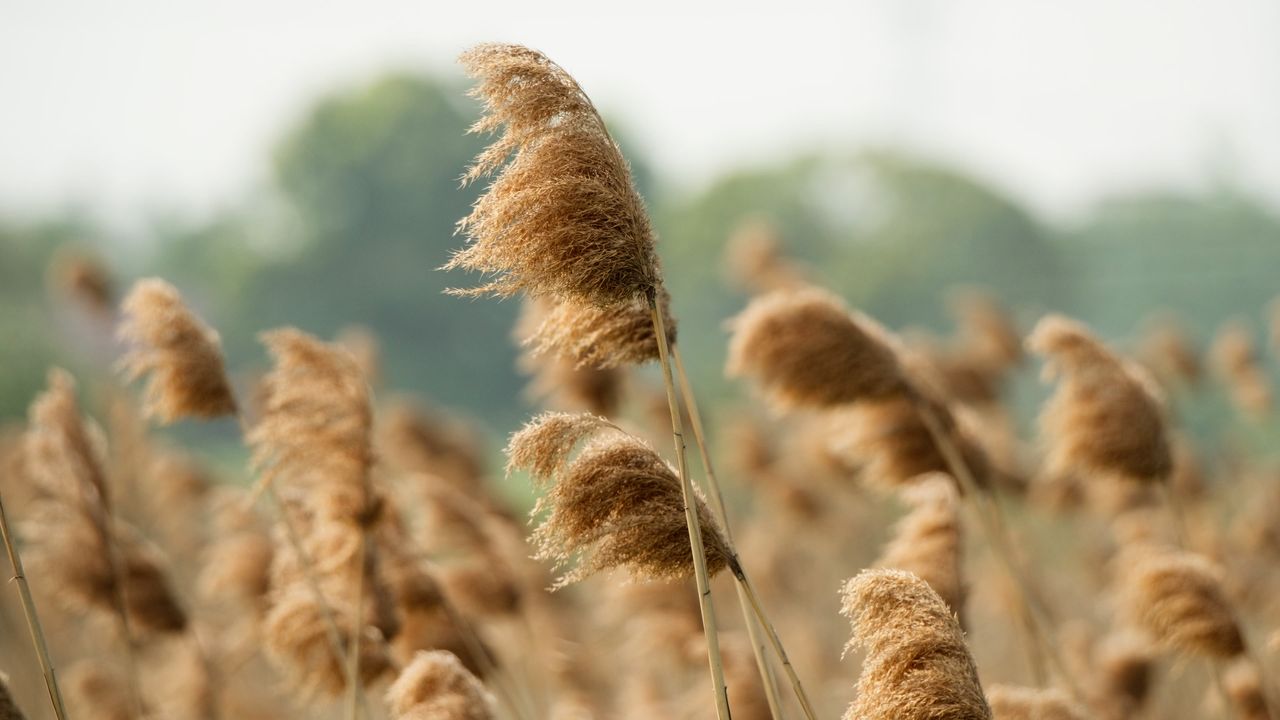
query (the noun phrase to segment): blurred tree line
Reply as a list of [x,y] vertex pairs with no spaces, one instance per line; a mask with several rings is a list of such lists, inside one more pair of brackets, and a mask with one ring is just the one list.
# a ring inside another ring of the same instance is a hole
[[[381,339],[385,387],[421,393],[444,406],[463,410],[501,434],[527,416],[510,333],[518,303],[464,300],[442,294],[473,279],[436,270],[461,241],[453,231],[481,188],[459,186],[458,177],[484,140],[464,132],[478,111],[456,84],[421,75],[396,74],[322,98],[276,143],[270,185],[240,206],[198,223],[171,217],[155,221],[142,253],[122,254],[85,218],[58,218],[36,223],[0,222],[0,419],[19,417],[43,381],[44,367],[55,362],[74,369],[110,364],[109,332],[101,332],[51,291],[46,269],[60,247],[93,249],[118,273],[118,293],[135,277],[155,274],[171,280],[221,333],[233,368],[247,375],[266,366],[255,333],[287,323],[328,338],[352,323],[367,326]],[[1194,195],[1154,191],[1107,199],[1070,228],[1040,219],[1015,197],[961,170],[890,150],[847,155],[805,156],[777,165],[736,170],[694,193],[679,192],[655,179],[640,154],[629,153],[652,211],[688,359],[705,393],[729,392],[720,375],[725,343],[724,321],[742,307],[746,296],[724,279],[722,256],[726,240],[747,216],[765,217],[777,227],[787,252],[814,268],[816,279],[891,326],[947,329],[943,298],[953,286],[984,286],[1009,304],[1026,325],[1048,309],[1080,316],[1107,336],[1126,340],[1153,310],[1172,309],[1195,338],[1204,343],[1221,320],[1242,315],[1257,331],[1265,303],[1277,293],[1276,272],[1280,267],[1280,219],[1272,209],[1229,185]]]

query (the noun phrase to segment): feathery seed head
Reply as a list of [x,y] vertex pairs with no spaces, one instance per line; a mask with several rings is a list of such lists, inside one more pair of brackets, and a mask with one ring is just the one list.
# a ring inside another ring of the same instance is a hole
[[489,720],[493,719],[492,699],[479,680],[468,671],[454,654],[446,651],[419,651],[387,691],[386,698],[392,720]]
[[986,692],[994,720],[1085,720],[1090,717],[1089,713],[1070,698],[1068,694],[1057,688],[1034,688],[1005,685],[994,685]]
[[963,633],[951,609],[926,582],[908,572],[897,570],[865,570],[844,585],[842,614],[850,618],[853,632],[848,648],[864,648],[867,652],[855,697],[844,716],[845,720],[991,720],[992,714],[986,703],[972,658],[964,642]]
[[1050,444],[1048,464],[1054,474],[1065,474],[1074,469],[1089,473],[1148,482],[1164,481],[1171,474],[1173,461],[1163,403],[1154,382],[1139,367],[1116,356],[1079,323],[1056,314],[1041,319],[1027,341],[1028,349],[1047,358],[1046,373],[1062,370],[1063,377],[1054,395],[1047,402],[1040,416],[1041,431]]
[[1160,645],[1173,650],[1223,659],[1234,658],[1244,652],[1244,641],[1224,591],[1222,571],[1203,557],[1195,554],[1147,546],[1138,546],[1125,549],[1118,561],[1124,569],[1120,596],[1125,614]]
[[465,175],[466,182],[496,174],[494,181],[458,226],[470,243],[455,254],[445,269],[463,268],[493,276],[482,285],[458,294],[508,296],[522,291],[534,296],[548,295],[603,307],[615,306],[655,290],[661,283],[651,226],[644,204],[632,182],[629,166],[587,95],[566,71],[539,52],[517,45],[481,44],[463,53],[459,60],[469,75],[478,80],[472,94],[483,102],[485,114],[472,128],[472,132],[500,132],[496,141],[480,154]]
[[225,372],[218,334],[187,308],[177,290],[163,280],[153,278],[137,281],[122,304],[124,319],[118,333],[120,339],[131,346],[118,363],[129,379],[148,378],[143,401],[143,412],[166,423],[185,417],[212,418],[236,413],[237,407]]
[[904,382],[890,338],[873,320],[850,311],[839,298],[819,288],[775,292],[755,299],[730,323],[734,334],[730,342],[726,372],[729,377],[752,376],[778,408],[829,407],[900,394],[904,389]]

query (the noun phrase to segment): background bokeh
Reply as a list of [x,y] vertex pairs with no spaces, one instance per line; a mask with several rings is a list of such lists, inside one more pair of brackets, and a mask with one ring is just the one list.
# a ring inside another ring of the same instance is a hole
[[[723,324],[746,300],[721,271],[725,240],[749,218],[774,223],[789,253],[815,267],[816,279],[893,327],[948,328],[943,299],[954,286],[987,286],[1026,325],[1048,309],[1077,315],[1112,340],[1130,346],[1151,314],[1171,310],[1202,346],[1227,318],[1240,317],[1260,342],[1280,266],[1280,10],[1270,2],[929,2],[789,3],[785,14],[718,2],[695,8],[659,3],[640,12],[601,11],[594,2],[542,6],[508,1],[454,7],[420,3],[221,3],[215,8],[136,0],[118,3],[0,3],[0,370],[0,419],[19,418],[53,362],[90,375],[108,367],[115,353],[107,327],[59,294],[47,271],[56,253],[89,252],[112,269],[118,294],[135,277],[158,274],[174,282],[223,337],[231,364],[244,383],[267,362],[254,334],[287,323],[329,338],[351,324],[369,327],[381,341],[385,387],[415,392],[471,416],[497,440],[529,414],[509,335],[517,304],[458,299],[441,293],[470,279],[436,271],[460,241],[452,231],[479,191],[456,181],[482,140],[464,133],[477,111],[451,58],[474,41],[524,42],[550,54],[579,78],[618,131],[652,211],[687,353],[702,392],[723,396],[735,390],[720,378],[726,337]],[[1231,422],[1222,402],[1183,414],[1206,429]],[[186,431],[234,444],[234,431]]]

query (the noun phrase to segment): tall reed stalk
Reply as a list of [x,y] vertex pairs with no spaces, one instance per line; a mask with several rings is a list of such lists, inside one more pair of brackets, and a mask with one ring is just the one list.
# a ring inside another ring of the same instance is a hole
[[651,287],[646,296],[659,350],[659,359],[670,412],[678,472],[684,499],[685,513],[692,553],[699,606],[708,647],[708,657],[714,692],[717,715],[720,720],[731,720],[727,687],[724,680],[724,671],[718,638],[718,633],[701,530],[696,510],[696,498],[688,473],[682,416],[676,393],[665,324],[656,301],[656,292]]
[[799,702],[808,720],[815,720],[811,704],[771,622],[764,612],[762,605],[738,560],[721,488],[713,466],[697,401],[687,374],[678,345],[672,345],[672,355],[684,401],[687,407],[709,487],[712,506],[723,529],[726,540],[732,550],[734,559],[730,566],[736,580],[735,587],[769,706],[772,716],[781,720],[783,716],[772,670],[764,653],[764,645],[760,635],[762,627],[767,631],[769,640],[782,664]]
[[16,581],[26,623],[30,632],[33,646],[36,652],[44,681],[54,713],[58,720],[66,720],[67,716],[62,695],[58,685],[56,675],[43,630],[27,580],[20,556],[9,528],[2,497],[0,497],[0,531],[10,563],[14,572],[12,579]]

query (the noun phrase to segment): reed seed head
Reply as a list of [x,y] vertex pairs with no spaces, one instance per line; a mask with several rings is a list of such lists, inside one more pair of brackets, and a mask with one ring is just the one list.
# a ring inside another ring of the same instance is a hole
[[962,553],[959,496],[952,478],[945,475],[934,475],[905,490],[901,495],[911,509],[895,526],[893,540],[885,547],[876,565],[907,571],[926,581],[958,617],[962,616],[966,590],[962,575]]
[[468,181],[495,175],[493,182],[458,226],[470,243],[454,255],[445,269],[460,268],[490,274],[491,280],[458,294],[510,296],[518,292],[564,298],[602,307],[615,306],[654,290],[661,284],[651,225],[643,202],[633,184],[627,162],[585,92],[568,73],[541,53],[519,45],[481,44],[462,54],[459,61],[477,83],[471,94],[483,102],[485,115],[472,127],[472,132],[500,132],[497,140],[478,156],[463,178]]
[[137,281],[121,305],[124,318],[117,335],[131,347],[118,363],[130,380],[148,378],[143,400],[143,413],[167,423],[183,418],[213,418],[236,413],[237,407],[225,371],[218,335],[186,306],[177,290],[158,277]]
[[1063,376],[1055,393],[1046,404],[1040,416],[1041,431],[1050,444],[1048,465],[1054,474],[1065,474],[1071,470],[1148,482],[1167,480],[1172,470],[1172,454],[1163,404],[1154,382],[1141,369],[1115,355],[1080,324],[1063,316],[1051,315],[1041,319],[1027,341],[1028,348],[1048,359],[1047,372],[1061,371]]
[[455,655],[446,651],[424,651],[416,654],[387,691],[386,699],[392,720],[489,720],[493,718],[492,699],[479,680],[466,669]]
[[[659,360],[657,337],[648,302],[645,298],[638,297],[604,308],[571,299],[552,301],[543,298],[536,302],[542,306],[541,311],[532,313],[517,330],[522,336],[521,342],[530,357],[549,356],[563,358],[576,368],[609,369]],[[677,324],[670,311],[670,298],[665,289],[659,289],[655,297],[656,304],[662,315],[669,345],[675,343]]]
[[729,377],[752,377],[762,388],[774,404],[781,409],[836,406],[903,393],[905,383],[887,333],[867,317],[851,312],[839,298],[824,290],[809,288],[801,290],[775,292],[755,299],[731,323],[732,333],[726,370]]
[[0,673],[0,720],[25,720],[25,716],[18,707],[9,689],[9,682],[8,678],[4,673]]
[[[648,445],[593,416],[548,413],[534,419],[513,437],[508,447],[509,469],[529,469],[536,484],[549,487],[546,495],[540,499],[534,513],[548,510],[532,537],[539,558],[556,563],[561,569],[577,557],[578,564],[555,583],[558,588],[607,569],[627,566],[634,574],[647,579],[671,579],[689,576],[693,568],[685,515],[681,482],[673,469]],[[709,573],[713,574],[726,567],[731,551],[701,496],[695,498]],[[574,445],[590,436],[591,440],[572,458]]]
[[863,571],[844,586],[842,613],[850,619],[853,633],[848,648],[864,648],[867,653],[857,685],[857,695],[844,716],[845,720],[904,720],[967,719],[990,720],[992,716],[981,689],[973,659],[967,649],[959,623],[949,607],[927,583],[909,572],[883,569]]
[[1160,645],[1172,650],[1222,659],[1234,658],[1244,652],[1244,641],[1224,591],[1222,571],[1202,556],[1150,546],[1129,547],[1117,560],[1123,568],[1121,594],[1122,606],[1127,617],[1146,632]]

